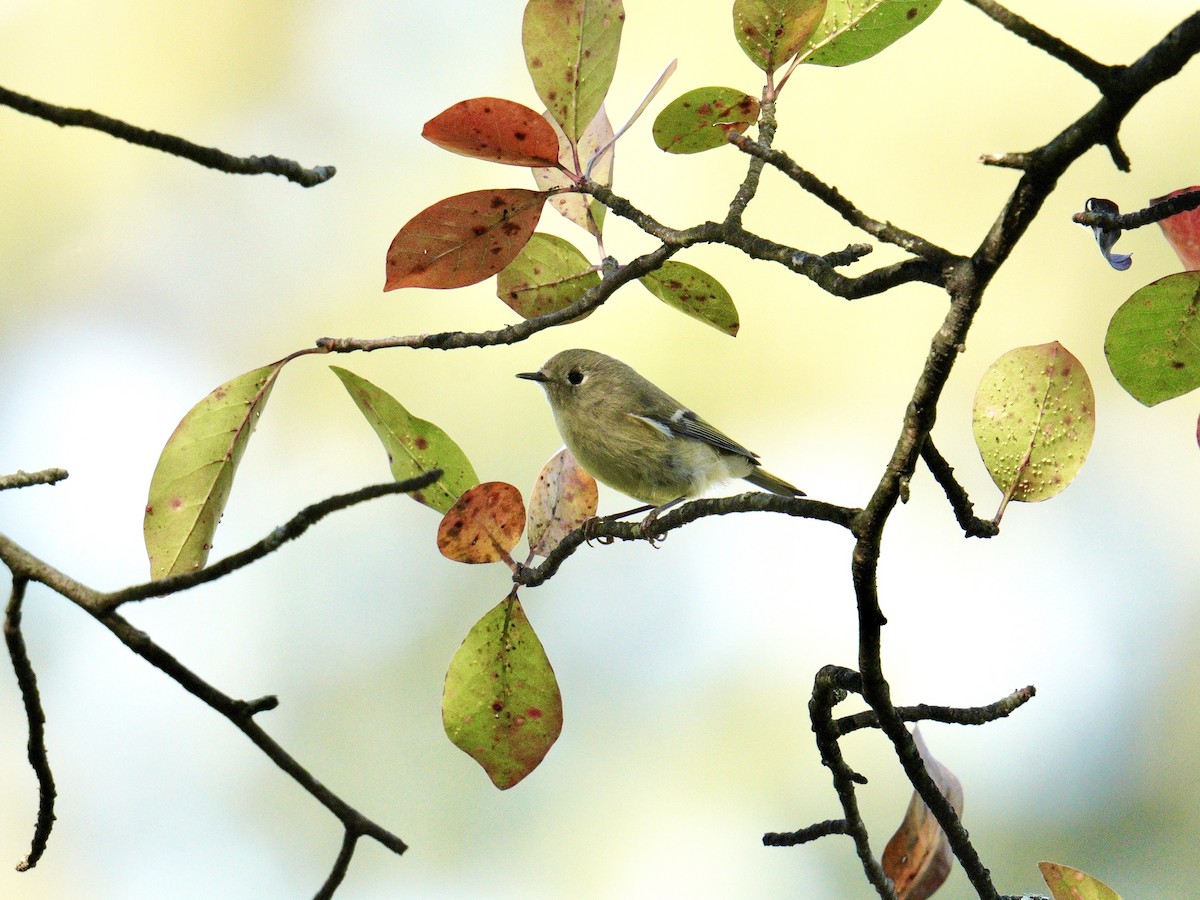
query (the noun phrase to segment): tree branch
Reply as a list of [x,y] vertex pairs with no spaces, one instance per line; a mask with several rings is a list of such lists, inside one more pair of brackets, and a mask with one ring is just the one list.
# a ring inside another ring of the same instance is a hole
[[1109,230],[1131,230],[1161,221],[1172,216],[1200,207],[1200,190],[1192,190],[1175,196],[1152,201],[1147,207],[1125,214],[1095,211],[1082,211],[1072,215],[1072,221],[1085,226],[1100,227]]
[[56,791],[45,743],[45,717],[41,702],[35,673],[28,655],[21,630],[21,610],[28,579],[19,575],[14,575],[4,623],[4,637],[25,708],[28,726],[28,759],[37,779],[39,796],[38,811],[29,854],[16,864],[17,871],[27,871],[35,866],[45,851],[55,818],[54,808]]
[[1014,34],[1022,38],[1032,45],[1069,66],[1079,74],[1093,83],[1103,92],[1113,89],[1113,83],[1123,67],[1100,64],[1080,51],[1041,29],[993,0],[965,0],[969,5],[973,6]]
[[371,837],[395,854],[402,854],[408,848],[401,839],[364,816],[317,780],[258,725],[254,718],[255,713],[270,707],[270,702],[237,700],[223,693],[202,679],[155,642],[115,612],[92,612],[96,619],[107,628],[127,647],[228,720],[257,746],[277,767],[291,778],[343,823],[348,832]]
[[784,152],[773,149],[736,132],[731,132],[728,137],[729,142],[744,152],[771,165],[837,213],[850,224],[879,239],[938,265],[943,265],[954,258],[954,254],[920,236],[883,221],[867,216],[835,188],[826,184],[798,165]]
[[[278,549],[284,544],[299,537],[310,527],[331,513],[378,497],[421,490],[438,480],[442,474],[441,470],[435,469],[401,482],[389,482],[365,487],[355,491],[330,497],[304,508],[287,522],[253,545],[201,569],[159,579],[100,595],[93,601],[94,607],[91,611],[103,613],[113,611],[123,603],[172,594],[221,578],[262,558]],[[4,555],[0,545],[0,559]]]
[[[895,712],[900,719],[906,722],[935,721],[951,724],[968,725],[982,725],[1006,717],[1036,696],[1036,689],[1031,685],[1016,691],[1004,698],[986,706],[962,708],[922,704],[896,708]],[[839,735],[843,736],[865,728],[880,728],[879,719],[873,709],[837,719],[833,724]]]
[[0,87],[0,104],[63,127],[74,126],[97,130],[122,140],[189,160],[203,166],[230,174],[246,175],[269,174],[279,175],[303,187],[313,187],[331,179],[336,173],[335,166],[320,166],[309,169],[292,160],[272,156],[237,157],[215,148],[198,145],[179,137],[141,128],[87,109],[61,107]]
[[[755,491],[729,497],[698,499],[681,505],[655,521],[655,540],[700,518],[746,512],[771,512],[829,522],[849,528],[859,511],[807,498],[785,497],[765,492]],[[639,522],[624,522],[601,516],[568,533],[540,565],[534,567],[520,566],[512,579],[522,586],[535,587],[552,578],[562,563],[584,544],[593,539],[605,545],[615,540],[646,542]]]
[[11,474],[0,476],[0,491],[44,484],[52,485],[69,477],[66,470],[59,468],[51,468],[31,473],[27,473],[21,470]]
[[921,458],[945,493],[965,537],[991,538],[999,534],[999,527],[996,521],[981,519],[974,515],[973,506],[966,491],[954,477],[954,470],[941,455],[933,443],[932,436],[928,434],[920,450]]
[[846,833],[852,837],[866,877],[882,899],[895,900],[896,895],[890,878],[885,874],[879,861],[871,850],[868,831],[858,806],[855,786],[866,780],[848,766],[841,751],[837,730],[832,717],[832,708],[846,698],[848,691],[861,691],[861,683],[858,673],[841,667],[826,665],[816,674],[809,706],[810,720],[822,762],[832,773],[835,791],[843,808]]

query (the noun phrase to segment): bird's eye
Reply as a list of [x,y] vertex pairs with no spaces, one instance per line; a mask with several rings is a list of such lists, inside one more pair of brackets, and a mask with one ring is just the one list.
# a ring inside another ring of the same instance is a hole
[[578,369],[572,369],[567,376],[568,381],[573,385],[577,386],[583,382],[584,378],[584,374]]

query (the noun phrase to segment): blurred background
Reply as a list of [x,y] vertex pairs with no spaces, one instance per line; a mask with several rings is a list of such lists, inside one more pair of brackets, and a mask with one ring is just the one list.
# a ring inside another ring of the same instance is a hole
[[[273,176],[233,177],[82,129],[62,129],[0,107],[0,472],[64,466],[68,482],[0,495],[0,531],[84,583],[109,590],[146,579],[141,520],[153,464],[180,416],[216,385],[325,337],[490,329],[515,320],[488,283],[457,291],[382,291],[384,252],[401,224],[442,196],[490,186],[533,186],[526,172],[449,155],[419,138],[422,123],[457,100],[488,94],[538,105],[522,63],[519,3],[232,2],[0,0],[0,85],[58,104],[83,107],[239,154],[274,154],[339,168],[332,182],[307,191]],[[760,836],[837,816],[840,809],[813,745],[805,704],[818,667],[856,662],[848,535],[830,526],[759,515],[705,520],[672,535],[660,550],[629,544],[579,551],[548,585],[521,595],[565,694],[565,731],[540,769],[503,794],[442,733],[439,706],[444,669],[468,628],[508,592],[507,571],[445,561],[433,544],[438,515],[402,497],[342,511],[262,563],[199,590],[126,608],[127,616],[203,677],[236,697],[280,696],[260,722],[325,784],[412,845],[400,859],[364,839],[339,897],[870,897],[850,841],[834,837],[800,849],[763,849]],[[888,528],[880,576],[887,665],[897,703],[985,704],[1032,683],[1039,696],[1011,718],[984,728],[923,727],[930,749],[964,781],[967,827],[1004,893],[1044,889],[1034,864],[1048,858],[1093,872],[1129,898],[1183,896],[1194,888],[1200,800],[1196,650],[1200,480],[1195,395],[1146,410],[1115,385],[1102,355],[1108,317],[1133,290],[1180,267],[1155,227],[1121,238],[1134,268],[1114,273],[1072,216],[1089,196],[1112,197],[1126,210],[1195,181],[1197,65],[1137,106],[1120,135],[1135,168],[1125,176],[1097,149],[1071,169],[991,289],[946,391],[934,437],[986,517],[1000,500],[970,437],[971,401],[981,373],[1009,348],[1059,340],[1087,366],[1098,397],[1097,439],[1078,481],[1051,502],[1010,507],[998,540],[966,540],[924,469]],[[257,540],[309,502],[389,478],[381,445],[327,367],[334,362],[372,380],[457,439],[482,477],[528,487],[560,442],[541,391],[512,377],[568,346],[594,347],[623,359],[761,454],[768,467],[823,500],[861,506],[879,479],[946,297],[923,285],[848,304],[781,270],[715,246],[680,256],[718,276],[736,297],[743,329],[735,340],[677,314],[632,285],[586,321],[508,348],[301,358],[283,372],[242,467],[213,550],[216,559]],[[341,843],[341,826],[225,722],[55,594],[32,586],[25,605],[25,636],[39,677],[59,798],[50,849],[33,872],[12,871],[27,851],[37,802],[16,680],[0,674],[0,896],[8,898],[309,897],[324,879]],[[969,253],[994,219],[1018,174],[978,165],[979,154],[1038,147],[1096,102],[1090,85],[958,1],[947,0],[926,25],[882,55],[844,70],[803,69],[782,94],[778,146],[873,215]],[[672,96],[717,83],[758,93],[762,77],[733,42],[728,2],[631,1],[608,112],[619,125],[674,56],[680,68],[647,117],[618,144],[615,190],[675,227],[721,217],[746,165],[736,150],[672,158],[653,148],[649,123]],[[1192,10],[1187,2],[1023,1],[1009,5],[1103,62],[1128,64]],[[782,242],[823,254],[864,238],[771,171],[746,224]],[[849,762],[871,780],[859,796],[879,853],[901,818],[911,792],[883,739],[865,732],[844,742]],[[613,217],[607,249],[624,261],[653,244]],[[581,231],[547,211],[541,226],[595,252]],[[938,897],[975,896],[958,868]],[[624,509],[627,499],[601,488],[602,512]],[[900,258],[883,246],[854,272]]]

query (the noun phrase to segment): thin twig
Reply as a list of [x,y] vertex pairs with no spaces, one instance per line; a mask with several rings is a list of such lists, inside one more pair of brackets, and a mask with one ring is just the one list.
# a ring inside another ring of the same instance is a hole
[[1012,33],[1022,38],[1032,45],[1069,66],[1079,74],[1094,84],[1103,92],[1113,89],[1114,80],[1119,76],[1122,67],[1101,64],[1080,51],[1031,23],[993,0],[966,0],[967,4],[977,8]]
[[954,470],[937,450],[930,435],[926,437],[920,452],[923,461],[945,493],[957,520],[966,537],[990,538],[999,534],[999,528],[996,522],[979,518],[973,514],[973,506],[966,491],[954,477]]
[[183,158],[203,166],[230,174],[247,175],[270,174],[279,175],[303,187],[313,187],[331,179],[337,173],[334,166],[303,167],[297,162],[272,155],[264,156],[237,157],[215,148],[198,145],[179,137],[141,128],[90,110],[58,106],[0,87],[0,103],[23,113],[46,120],[61,127],[76,126],[100,131],[122,140]]
[[256,745],[276,766],[304,789],[337,818],[348,831],[371,837],[396,854],[403,854],[408,847],[400,838],[370,820],[335,794],[317,779],[257,724],[253,714],[264,708],[262,701],[247,702],[230,697],[202,679],[149,637],[115,612],[93,613],[97,620],[107,628],[127,647],[227,719]]
[[[950,724],[969,725],[982,725],[1006,717],[1036,696],[1036,689],[1031,684],[987,706],[963,708],[922,704],[896,708],[895,712],[904,722],[936,721]],[[858,730],[879,727],[879,718],[872,709],[835,720],[834,725],[839,735],[846,735]]]
[[327,900],[332,897],[346,876],[360,835],[347,827],[344,835],[343,842],[328,877],[314,896],[314,900]]
[[69,473],[64,469],[58,468],[51,468],[30,473],[20,470],[11,474],[0,476],[0,491],[38,485],[53,485],[67,478]]
[[857,673],[839,666],[825,666],[816,675],[809,705],[810,720],[822,762],[832,773],[835,791],[843,808],[846,831],[853,839],[865,876],[880,896],[886,900],[894,900],[896,895],[890,879],[871,849],[868,831],[858,806],[856,786],[866,781],[848,766],[842,753],[832,715],[832,708],[845,698],[848,690],[860,690],[861,684]]
[[[785,497],[764,492],[756,491],[723,498],[708,498],[691,501],[676,508],[655,521],[655,540],[700,518],[747,512],[771,512],[829,522],[849,528],[860,511],[808,498]],[[597,540],[606,545],[614,540],[646,542],[646,536],[642,531],[639,522],[624,522],[605,517],[588,523],[568,533],[540,565],[533,567],[520,567],[512,579],[519,584],[533,588],[544,583],[555,574],[564,561],[589,540]]]
[[813,841],[822,837],[837,834],[849,834],[849,828],[845,818],[835,820],[828,820],[791,832],[782,833],[770,832],[763,835],[762,841],[765,846],[790,847]]
[[937,264],[941,265],[954,258],[954,254],[922,237],[891,224],[868,216],[832,186],[826,184],[793,161],[787,154],[737,133],[730,133],[728,141],[744,152],[771,165],[839,214],[850,224],[877,238]]
[[520,342],[543,330],[570,322],[605,303],[619,287],[657,269],[681,248],[665,244],[619,267],[611,260],[605,260],[601,281],[568,307],[495,330],[483,332],[447,332],[377,338],[342,338],[322,337],[315,342],[319,351],[336,353],[365,352],[394,347],[447,350],[512,344]]
[[29,761],[37,779],[39,796],[38,811],[29,853],[16,866],[17,871],[27,871],[35,866],[45,851],[55,818],[54,808],[56,791],[45,742],[45,717],[41,702],[35,673],[28,655],[21,629],[21,609],[28,581],[26,577],[14,573],[11,592],[4,623],[4,636],[26,712],[28,728],[27,752]]
[[299,537],[310,527],[331,513],[383,496],[416,491],[428,486],[438,480],[442,474],[441,470],[434,469],[414,477],[398,482],[388,482],[368,486],[355,491],[330,497],[304,508],[284,524],[256,543],[201,569],[155,580],[101,595],[94,602],[94,611],[102,613],[114,610],[124,603],[172,594],[221,578],[262,558],[278,549],[284,544]]
[[1153,201],[1147,207],[1131,212],[1123,214],[1104,212],[1082,211],[1072,215],[1072,221],[1085,226],[1100,227],[1109,230],[1130,230],[1158,222],[1180,213],[1200,208],[1200,190],[1191,190],[1176,196]]

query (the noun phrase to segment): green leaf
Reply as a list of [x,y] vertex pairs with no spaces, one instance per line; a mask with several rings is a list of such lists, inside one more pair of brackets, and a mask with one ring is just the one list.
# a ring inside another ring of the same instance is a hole
[[1118,309],[1111,319],[1105,341],[1105,353],[1114,377],[1137,401],[1149,406],[1186,394],[1200,386],[1200,272],[1184,272],[1165,277],[1138,290]]
[[528,319],[564,308],[577,301],[590,288],[600,282],[600,276],[582,253],[567,241],[554,235],[535,233],[514,261],[500,273],[497,279],[497,296],[523,318]]
[[1068,866],[1044,861],[1038,863],[1038,867],[1055,900],[1121,900],[1120,896],[1110,887],[1092,876]]
[[540,98],[570,140],[577,140],[599,110],[613,79],[625,14],[621,0],[528,0],[523,20],[522,39],[527,67]]
[[479,763],[497,787],[504,791],[518,783],[538,766],[561,732],[563,711],[560,692],[551,664],[518,599],[511,595],[490,611],[473,626],[452,659],[445,680],[442,708],[444,730],[452,742]]
[[667,304],[731,336],[736,336],[739,329],[738,314],[730,294],[717,280],[704,271],[685,263],[669,260],[658,269],[638,279],[650,292]]
[[545,557],[549,555],[565,536],[596,514],[598,503],[598,487],[595,479],[580,467],[568,449],[564,448],[548,461],[539,474],[528,508],[528,536],[531,553]]
[[387,251],[385,269],[385,291],[406,287],[453,288],[475,284],[499,272],[517,255],[537,226],[547,194],[523,189],[490,189],[457,195],[437,202],[416,215],[399,230]]
[[489,482],[474,486],[463,493],[445,514],[437,532],[437,545],[441,553],[449,559],[470,564],[488,563],[506,559],[525,528],[525,508],[520,491],[512,485],[502,482]]
[[760,105],[757,99],[737,89],[725,87],[704,87],[687,92],[669,103],[657,116],[653,125],[652,134],[656,145],[664,151],[681,154],[701,152],[727,144],[727,135],[731,132],[743,133],[757,120]]
[[826,0],[734,0],[733,17],[735,36],[739,44],[756,66],[769,75],[794,56],[821,21],[826,9]]
[[995,483],[1005,494],[1005,504],[1010,499],[1031,502],[1047,499],[1059,493],[1073,480],[1087,457],[1095,431],[1095,399],[1090,381],[1081,363],[1057,341],[1042,345],[1018,348],[1003,355],[985,372],[976,392],[973,414],[973,430],[978,449]]
[[437,426],[412,415],[392,396],[368,381],[341,367],[330,366],[378,435],[387,453],[391,472],[396,481],[400,481],[437,468],[443,471],[442,477],[432,485],[411,495],[416,500],[442,513],[450,509],[461,494],[480,482],[472,465],[458,445]]
[[[613,138],[614,132],[605,109],[602,105],[574,147],[548,112],[544,115],[560,139],[559,162],[566,170],[583,175],[594,155]],[[574,190],[552,195],[549,201],[552,207],[563,216],[593,234],[600,233],[605,207],[587,195]],[[533,168],[534,179],[539,188],[548,191],[558,188],[570,188],[575,184],[562,170],[552,167]],[[615,147],[610,147],[593,165],[590,178],[605,186],[611,186],[614,161]]]
[[215,389],[184,416],[165,445],[152,477],[144,518],[144,540],[151,567],[152,580],[201,568],[206,562],[215,531],[223,513],[238,466],[283,363],[279,362],[241,375]]
[[824,17],[798,55],[801,62],[830,66],[845,66],[870,58],[911,31],[927,19],[939,5],[940,0],[830,0]]

